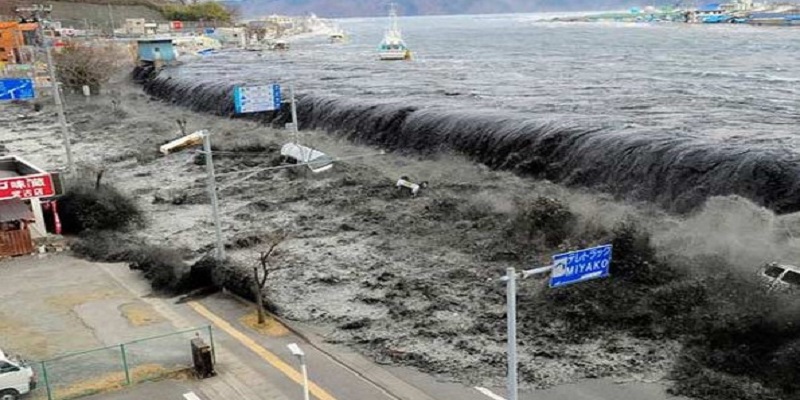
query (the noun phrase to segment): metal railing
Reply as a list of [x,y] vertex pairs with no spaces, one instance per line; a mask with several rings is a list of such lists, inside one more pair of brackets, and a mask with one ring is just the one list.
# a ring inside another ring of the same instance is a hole
[[190,340],[199,336],[209,345],[214,356],[214,341],[211,326],[205,326],[134,340],[116,345],[67,354],[41,361],[31,362],[31,366],[35,369],[38,377],[38,386],[32,393],[34,399],[67,400],[118,389],[140,382],[177,375],[190,369],[193,364]]

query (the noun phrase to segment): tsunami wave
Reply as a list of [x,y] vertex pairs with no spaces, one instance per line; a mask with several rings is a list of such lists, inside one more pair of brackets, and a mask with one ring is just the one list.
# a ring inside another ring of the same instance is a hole
[[[332,95],[299,95],[297,104],[301,129],[318,129],[342,136],[355,142],[384,148],[398,152],[429,154],[444,151],[455,151],[495,169],[508,170],[521,175],[607,192],[625,200],[655,202],[671,212],[685,213],[696,209],[712,196],[738,195],[779,213],[800,212],[800,161],[796,154],[776,148],[754,148],[705,142],[664,132],[627,131],[624,127],[579,127],[558,122],[537,120],[507,112],[482,112],[408,105],[396,102],[363,101]],[[214,113],[223,116],[235,116],[232,101],[233,86],[230,82],[212,83],[154,73],[146,69],[137,69],[133,74],[151,96],[198,111]],[[249,115],[260,122],[281,126],[290,119],[287,111]]]

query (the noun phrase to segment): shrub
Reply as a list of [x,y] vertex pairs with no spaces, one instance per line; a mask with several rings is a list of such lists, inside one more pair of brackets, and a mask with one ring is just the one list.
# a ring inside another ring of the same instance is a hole
[[167,5],[162,8],[162,13],[166,19],[188,21],[198,21],[202,20],[207,21],[232,22],[234,16],[231,10],[221,4],[214,2],[203,2],[199,3],[186,5]]
[[143,241],[128,234],[112,231],[92,231],[85,234],[71,245],[72,251],[77,255],[92,261],[109,262],[126,262],[134,258],[144,245]]
[[123,230],[133,225],[143,223],[142,214],[135,201],[119,192],[115,187],[105,184],[96,185],[87,181],[74,181],[69,184],[65,193],[59,201],[59,214],[63,227],[64,234],[79,234],[88,230]]
[[79,91],[84,85],[89,87],[93,93],[98,93],[101,86],[109,81],[111,77],[122,69],[130,58],[122,49],[113,44],[108,44],[73,42],[69,42],[60,52],[54,53],[54,60],[57,67],[58,79],[65,87]]
[[100,231],[92,231],[85,234],[73,244],[72,249],[78,255],[94,261],[113,262],[127,262],[131,269],[142,271],[145,278],[149,280],[154,290],[170,293],[182,293],[195,289],[214,285],[210,282],[213,263],[206,257],[192,266],[183,261],[185,256],[189,254],[179,250],[147,244],[143,240],[120,232]]

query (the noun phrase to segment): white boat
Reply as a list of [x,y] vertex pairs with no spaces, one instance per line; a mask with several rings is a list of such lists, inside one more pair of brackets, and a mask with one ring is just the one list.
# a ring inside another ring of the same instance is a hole
[[391,25],[386,31],[383,39],[379,47],[379,54],[380,60],[411,60],[411,52],[404,41],[400,30],[398,26],[396,9],[393,3],[390,10]]
[[331,43],[342,43],[346,41],[346,35],[344,31],[340,28],[336,26],[330,34],[329,37]]

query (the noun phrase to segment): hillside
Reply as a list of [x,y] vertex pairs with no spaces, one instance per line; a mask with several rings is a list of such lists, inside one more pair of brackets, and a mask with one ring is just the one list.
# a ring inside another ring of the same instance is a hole
[[[574,11],[620,9],[635,5],[640,5],[642,1],[630,0],[395,0],[402,15],[469,14],[558,11]],[[228,4],[237,4],[243,15],[290,14],[302,14],[312,12],[320,16],[338,17],[378,16],[385,15],[388,8],[389,0],[346,0],[342,1],[318,0],[230,0]],[[656,1],[656,4],[674,4],[674,1]]]

